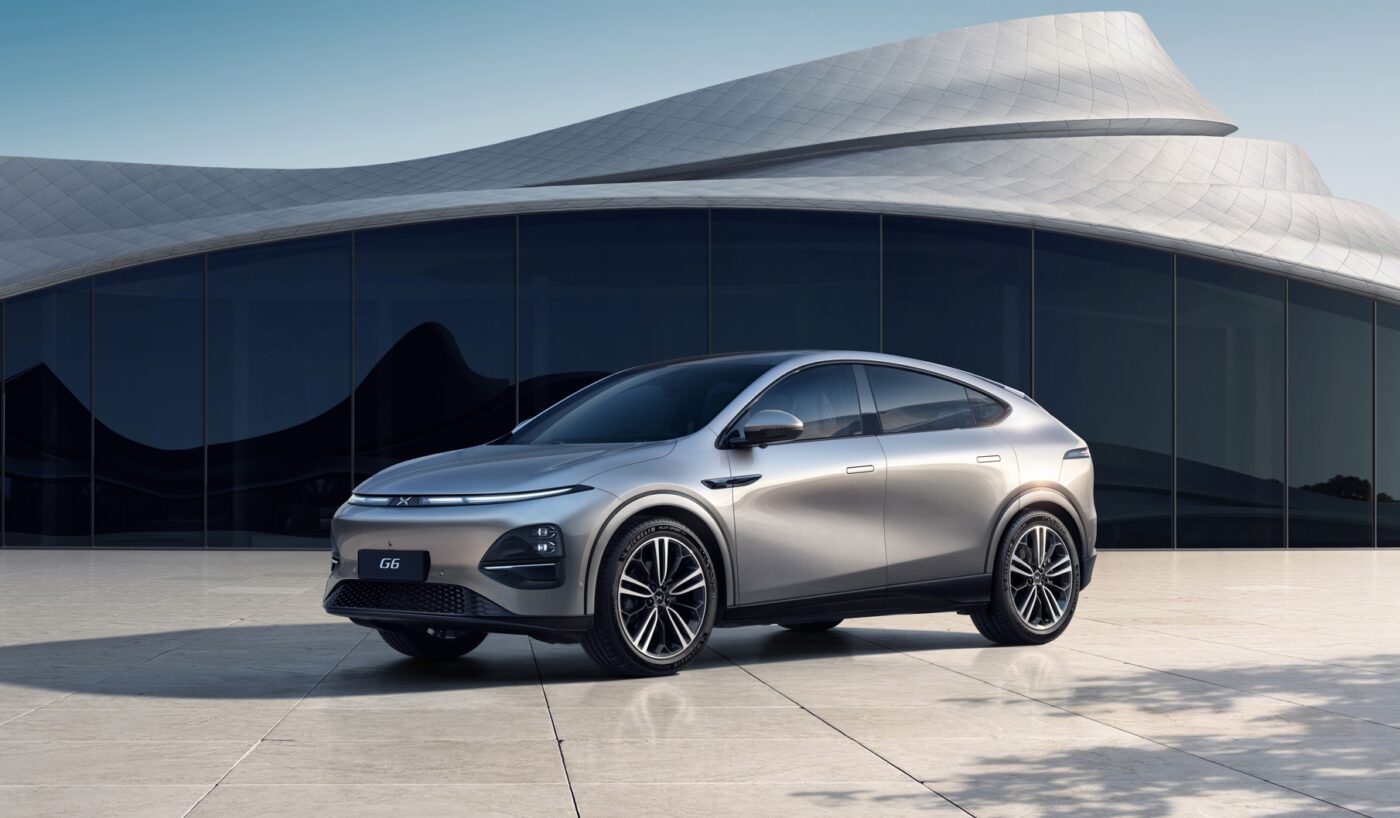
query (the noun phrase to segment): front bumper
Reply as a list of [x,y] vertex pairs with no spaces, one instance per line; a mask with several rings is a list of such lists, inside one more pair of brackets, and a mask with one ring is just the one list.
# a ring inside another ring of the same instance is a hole
[[[363,550],[424,551],[428,556],[428,575],[425,583],[392,583],[406,587],[459,588],[491,605],[490,611],[409,610],[399,606],[383,609],[404,615],[473,616],[489,620],[530,618],[565,619],[585,616],[588,558],[595,537],[618,498],[605,491],[595,489],[552,497],[490,505],[398,508],[344,505],[336,514],[331,527],[337,558],[325,585],[324,604],[328,612],[351,616],[332,598],[338,586],[347,581],[370,582],[359,575],[359,555]],[[560,527],[565,552],[561,564],[562,582],[556,587],[515,587],[503,581],[503,571],[487,571],[480,565],[489,548],[506,532],[543,523]]]
[[349,618],[358,625],[389,630],[427,626],[445,629],[478,632],[522,634],[553,642],[577,642],[592,624],[592,616],[519,616],[464,587],[440,583],[410,583],[347,579],[339,582],[330,590],[322,606],[329,613]]

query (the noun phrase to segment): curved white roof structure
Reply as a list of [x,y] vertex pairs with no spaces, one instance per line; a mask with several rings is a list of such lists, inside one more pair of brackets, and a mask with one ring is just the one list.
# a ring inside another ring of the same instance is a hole
[[717,206],[839,209],[934,215],[1011,223],[1117,239],[1248,264],[1400,299],[1400,223],[1375,207],[1333,197],[1303,150],[1287,144],[1227,137],[1236,127],[1193,88],[1136,13],[1085,13],[1007,21],[906,40],[748,77],[546,132],[481,148],[393,164],[316,170],[259,170],[0,157],[0,296],[141,262],[251,243],[379,225],[489,214],[584,208]]

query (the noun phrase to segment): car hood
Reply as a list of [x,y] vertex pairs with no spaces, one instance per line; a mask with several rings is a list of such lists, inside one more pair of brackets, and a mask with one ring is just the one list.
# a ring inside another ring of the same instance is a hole
[[388,468],[367,479],[355,489],[356,493],[382,495],[415,495],[516,492],[584,484],[591,477],[616,468],[665,456],[675,447],[674,441],[648,443],[532,445],[490,444],[418,458]]

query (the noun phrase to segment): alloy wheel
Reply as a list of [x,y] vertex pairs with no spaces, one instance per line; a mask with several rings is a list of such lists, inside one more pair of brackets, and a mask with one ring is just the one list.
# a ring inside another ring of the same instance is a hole
[[633,550],[620,572],[616,590],[617,620],[624,636],[637,652],[653,660],[667,660],[682,654],[695,642],[705,620],[708,592],[704,568],[692,546],[677,537],[658,535],[647,540]]
[[1021,622],[1033,631],[1042,632],[1053,630],[1063,619],[1070,606],[1074,589],[1074,562],[1067,543],[1053,528],[1043,524],[1029,526],[1020,536],[1012,549],[1008,566],[1013,608]]

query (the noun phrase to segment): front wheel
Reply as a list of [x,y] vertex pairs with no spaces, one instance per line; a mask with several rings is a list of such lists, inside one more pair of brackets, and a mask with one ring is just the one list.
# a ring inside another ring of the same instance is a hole
[[413,658],[431,660],[447,660],[459,658],[479,646],[486,637],[486,633],[457,632],[437,633],[429,629],[409,631],[395,631],[380,629],[379,634],[389,646],[400,653]]
[[1064,524],[1056,516],[1043,511],[1031,510],[1022,513],[1012,521],[1002,539],[995,570],[992,598],[988,606],[972,613],[972,622],[983,636],[996,643],[1010,645],[1030,645],[1047,643],[1058,637],[1068,625],[1076,609],[1081,581],[1079,554],[1074,539]]
[[688,527],[672,519],[652,518],[628,527],[612,540],[603,556],[596,597],[594,626],[583,637],[584,650],[604,669],[619,675],[645,677],[672,674],[691,661],[704,647],[714,623],[717,593],[715,570],[708,551]]

